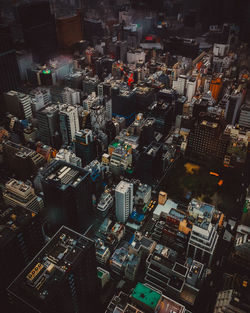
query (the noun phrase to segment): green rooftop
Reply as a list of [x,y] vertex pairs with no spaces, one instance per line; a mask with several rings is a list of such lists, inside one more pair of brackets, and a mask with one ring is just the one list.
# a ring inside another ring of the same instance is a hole
[[131,297],[140,302],[153,309],[155,309],[157,306],[162,297],[161,294],[153,290],[149,287],[141,283],[138,283],[134,289],[132,293]]
[[99,271],[97,272],[98,278],[102,278],[103,274],[103,272]]
[[116,148],[121,144],[118,142],[112,142],[110,145]]

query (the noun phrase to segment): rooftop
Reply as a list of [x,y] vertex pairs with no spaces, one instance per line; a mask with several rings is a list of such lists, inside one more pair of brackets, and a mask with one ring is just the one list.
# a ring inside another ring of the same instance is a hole
[[155,291],[149,287],[141,283],[137,283],[137,284],[132,293],[131,297],[144,304],[148,307],[154,309],[158,306],[159,302],[160,301],[162,297],[161,293]]

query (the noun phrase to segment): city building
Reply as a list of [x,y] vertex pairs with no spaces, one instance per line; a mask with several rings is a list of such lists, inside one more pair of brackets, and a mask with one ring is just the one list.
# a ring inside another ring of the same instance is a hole
[[106,264],[110,256],[110,251],[109,247],[105,246],[104,241],[99,238],[97,238],[95,242],[96,252],[96,259],[98,263],[102,264]]
[[60,121],[60,128],[62,137],[62,141],[63,145],[68,145],[72,143],[74,141],[76,133],[80,130],[78,112],[77,107],[72,105],[64,105],[60,107],[59,119]]
[[144,205],[148,203],[150,201],[151,197],[151,186],[150,186],[146,184],[140,184],[137,189],[134,198],[134,203],[138,205]]
[[93,136],[92,130],[88,129],[84,129],[79,131],[75,133],[74,147],[75,153],[81,160],[83,166],[89,164],[96,156],[96,151],[95,142]]
[[5,184],[5,188],[3,192],[3,198],[6,205],[13,208],[21,207],[26,209],[32,212],[37,213],[42,209],[43,209],[43,202],[41,198],[36,195],[33,188],[29,185],[15,179],[11,179]]
[[218,116],[214,114],[210,113],[201,113],[194,127],[190,132],[188,139],[188,143],[186,153],[189,157],[193,158],[197,158],[200,160],[214,159],[223,160],[226,153],[227,146],[229,138],[226,136],[224,136],[225,124],[223,120]]
[[196,79],[193,77],[191,77],[188,81],[187,79],[186,88],[186,96],[189,102],[190,102],[195,94],[196,90]]
[[81,16],[80,12],[77,12],[77,14],[72,16],[60,17],[56,19],[57,34],[58,42],[59,46],[64,47],[69,47],[83,39],[82,30],[82,25]]
[[61,160],[71,164],[75,165],[79,167],[81,167],[82,163],[81,164],[81,159],[75,155],[75,153],[71,150],[64,149],[60,149],[57,153],[55,157],[56,160]]
[[[165,295],[171,296],[179,300],[177,301],[186,302],[190,305],[194,305],[196,297],[198,296],[199,290],[204,279],[204,265],[196,260],[182,260],[175,251],[161,245],[157,245],[154,252],[148,256],[146,263],[147,269],[145,279],[146,282],[161,291]],[[190,295],[186,297],[187,293]]]
[[109,282],[110,278],[110,273],[106,270],[100,267],[97,267],[97,273],[98,277],[101,281],[101,286],[103,289],[108,282]]
[[17,62],[16,52],[14,48],[10,32],[6,27],[1,26],[0,29],[0,43],[1,41],[0,50],[0,67],[1,71],[0,80],[0,92],[7,92],[10,90],[15,90],[19,87],[20,81],[20,75]]
[[111,208],[112,208],[114,200],[111,194],[110,193],[105,191],[106,192],[103,192],[101,196],[97,205],[97,209],[99,213],[103,216],[106,216]]
[[226,103],[225,118],[228,124],[235,125],[235,124],[238,119],[243,99],[243,94],[241,93],[235,93],[231,94],[227,102]]
[[109,168],[112,173],[117,176],[118,176],[126,171],[132,163],[132,154],[127,152],[126,148],[125,148],[118,146],[117,146],[114,151],[113,151],[110,159]]
[[250,227],[241,224],[240,226],[239,224],[236,230],[236,233],[233,251],[232,250],[231,258],[232,262],[237,269],[238,266],[238,268],[246,270],[248,267],[250,256]]
[[212,224],[212,219],[215,212],[215,208],[211,205],[201,202],[195,199],[192,199],[188,207],[188,211],[190,215],[195,219],[189,239],[187,251],[187,255],[197,260],[207,264],[210,268],[211,267],[214,255],[215,257],[216,247],[219,236],[216,225]]
[[13,280],[28,263],[35,254],[42,248],[44,241],[42,226],[43,221],[40,213],[37,214],[22,207],[9,207],[5,209],[0,208],[0,277],[1,281],[0,288],[1,304],[6,312],[13,312],[9,305],[6,289]]
[[63,91],[63,103],[64,103],[68,105],[73,105],[80,104],[81,102],[80,95],[80,91],[67,87],[65,87]]
[[39,132],[41,141],[45,144],[56,148],[59,148],[61,143],[60,124],[59,117],[59,109],[58,105],[53,104],[55,105],[50,105],[37,111],[36,116],[38,123]]
[[90,174],[83,169],[72,164],[67,163],[60,160],[53,160],[45,170],[43,174],[42,183],[45,207],[47,211],[48,221],[48,228],[53,232],[63,225],[69,226],[81,232],[88,227],[92,206],[92,195],[90,185]]
[[250,128],[250,103],[245,103],[242,107],[240,111],[239,121],[238,122],[241,127],[244,127],[248,129]]
[[16,117],[20,119],[28,119],[32,117],[32,112],[31,99],[29,96],[22,93],[16,92],[18,91],[11,90],[4,94],[5,103],[6,111],[12,114]]
[[125,223],[127,219],[131,213],[133,209],[133,184],[125,181],[121,181],[116,187],[115,191],[116,211],[116,216],[118,221]]
[[227,274],[226,272],[223,276],[223,284],[222,288],[218,293],[213,313],[228,312],[238,312],[247,313],[250,307],[249,286],[249,276],[242,276],[236,273],[234,274]]
[[56,27],[54,15],[51,13],[49,1],[38,1],[34,3],[27,3],[19,5],[17,9],[23,34],[24,39],[27,46],[32,52],[35,60],[42,63],[44,62],[56,52],[57,44]]
[[100,284],[97,274],[97,269],[95,257],[95,246],[94,241],[64,226],[57,231],[57,232],[16,278],[8,288],[8,293],[14,308],[18,307],[19,312],[42,312],[40,313],[64,312],[95,313],[100,309],[98,306],[99,299],[98,299]]
[[24,181],[37,173],[38,169],[43,166],[45,162],[44,158],[41,154],[37,153],[33,150],[8,140],[8,141],[4,142],[3,147],[3,155],[5,164],[7,168],[15,174],[17,178],[24,180]]
[[30,95],[32,103],[32,107],[33,115],[35,115],[36,111],[37,111],[50,104],[51,102],[51,97],[50,90],[49,88],[45,88],[37,87],[30,92]]

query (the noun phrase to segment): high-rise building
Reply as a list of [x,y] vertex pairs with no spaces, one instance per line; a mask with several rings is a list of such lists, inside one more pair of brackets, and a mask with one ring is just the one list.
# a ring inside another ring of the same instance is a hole
[[44,88],[38,87],[34,89],[30,92],[30,94],[32,103],[33,115],[37,111],[48,105],[51,101],[51,97],[50,90],[49,88]]
[[214,114],[201,112],[201,113],[195,125],[191,131],[188,140],[188,144],[186,152],[192,158],[199,158],[200,160],[215,159],[223,160],[225,155],[228,143],[229,138],[224,135],[225,124],[223,120],[218,116]]
[[29,178],[37,173],[38,169],[44,165],[45,161],[44,157],[40,154],[35,152],[35,151],[21,145],[15,143],[11,141],[6,141],[3,145],[3,155],[5,164],[8,169],[12,172],[20,179],[25,180]]
[[39,132],[41,141],[45,144],[54,147],[59,148],[61,144],[60,126],[59,115],[59,109],[57,105],[50,105],[37,111],[36,116],[38,123]]
[[228,124],[235,125],[235,124],[238,119],[243,98],[243,94],[241,93],[237,93],[239,94],[233,94],[231,95],[226,103],[226,105],[225,118]]
[[0,209],[0,281],[1,279],[0,289],[1,305],[5,312],[13,312],[13,310],[9,307],[6,289],[11,282],[38,251],[44,245],[44,238],[42,230],[42,219],[40,213],[35,213],[20,207],[15,208],[11,207],[6,209]]
[[76,166],[59,160],[53,160],[43,173],[42,185],[44,196],[44,203],[47,210],[49,232],[57,231],[60,226],[65,225],[82,232],[85,229],[89,226],[89,216],[91,215],[92,201],[90,182],[90,174],[82,168]]
[[97,90],[97,86],[98,88],[99,81],[97,77],[87,77],[83,80],[82,87],[83,93],[88,95],[92,93],[92,92],[96,92]]
[[14,89],[15,91],[18,87],[20,82],[20,76],[17,61],[16,55],[16,51],[14,50],[12,41],[11,36],[7,28],[3,27],[0,27],[0,83],[0,93],[5,92]]
[[8,293],[14,308],[17,307],[20,313],[33,313],[37,312],[44,313],[54,313],[58,312],[67,313],[71,312],[86,313],[92,313],[101,312],[101,308],[98,307],[99,299],[99,292],[100,284],[98,279],[95,252],[95,243],[90,239],[64,226],[58,230],[58,231],[44,247],[15,279],[8,288]]
[[186,95],[189,102],[190,102],[195,94],[196,90],[196,79],[193,77],[188,80],[187,79],[186,90]]
[[60,109],[60,128],[62,136],[62,141],[64,145],[69,145],[75,139],[75,135],[80,129],[79,124],[79,120],[77,107],[76,107],[72,105],[66,105],[61,108]]
[[57,18],[56,21],[57,30],[58,44],[62,47],[69,47],[78,42],[82,40],[82,34],[81,15],[79,11],[76,15],[64,17]]
[[192,199],[188,207],[188,211],[190,215],[195,219],[192,229],[188,244],[187,255],[197,260],[207,264],[210,268],[215,254],[216,246],[218,241],[219,235],[216,228],[216,225],[212,224],[212,220],[215,209],[213,206],[199,201],[195,199]]
[[36,195],[33,188],[29,185],[21,181],[19,181],[15,179],[12,179],[5,184],[5,188],[3,192],[3,197],[5,204],[13,208],[20,207],[24,208],[32,212],[38,213],[43,207],[43,203],[42,199],[37,196]]
[[185,95],[186,83],[187,77],[184,75],[180,75],[177,80],[175,80],[174,79],[172,88],[180,95]]
[[116,216],[118,221],[125,223],[127,219],[132,212],[133,208],[133,184],[125,181],[121,181],[116,187],[115,191],[116,211]]
[[239,124],[240,126],[245,127],[249,129],[250,127],[250,103],[245,103],[242,107],[240,113],[239,120]]
[[74,149],[77,156],[78,157],[82,160],[82,164],[83,166],[89,163],[94,159],[96,155],[96,151],[95,144],[92,131],[89,129],[79,130],[75,135],[74,148]]
[[57,45],[57,41],[55,19],[50,10],[50,5],[49,1],[35,1],[37,2],[26,3],[19,6],[18,9],[19,16],[22,27],[24,40],[27,45],[31,50],[36,60],[43,63],[53,55],[56,51]]
[[90,116],[92,129],[96,131],[99,130],[103,130],[105,129],[106,121],[106,108],[104,105],[100,104],[98,105],[93,105],[90,109]]
[[63,103],[70,105],[73,105],[80,104],[81,100],[80,99],[80,91],[72,89],[73,88],[65,87],[63,91]]
[[4,94],[5,104],[6,111],[12,114],[16,117],[20,119],[27,119],[32,117],[32,115],[31,96],[27,95],[12,90]]

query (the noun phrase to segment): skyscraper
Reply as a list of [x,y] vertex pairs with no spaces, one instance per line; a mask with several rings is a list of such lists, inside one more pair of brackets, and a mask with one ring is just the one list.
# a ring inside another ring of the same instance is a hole
[[19,207],[14,209],[15,208],[0,209],[0,282],[0,289],[1,307],[6,313],[13,312],[10,308],[8,311],[8,303],[6,289],[11,282],[38,251],[44,243],[44,239],[41,226],[42,224],[41,213],[37,214],[23,208]]
[[127,219],[132,212],[133,208],[133,184],[125,181],[120,181],[120,182],[116,187],[115,191],[116,209],[116,216],[118,221],[125,223]]
[[59,229],[63,225],[65,225],[81,232],[89,226],[92,206],[92,201],[90,175],[88,172],[83,169],[72,164],[70,164],[60,160],[53,160],[43,174],[42,182],[42,186],[44,194],[44,198],[45,208],[47,209],[48,223],[48,232],[53,233]]
[[16,89],[18,88],[20,80],[20,76],[17,62],[16,53],[14,49],[11,37],[7,28],[5,27],[0,27],[0,93],[10,91],[8,90]]
[[63,144],[69,145],[75,138],[75,134],[80,130],[79,123],[78,112],[77,107],[73,106],[74,105],[69,106],[65,105],[61,110],[60,108],[60,129],[61,131]]
[[54,147],[59,148],[61,143],[60,127],[59,116],[59,109],[57,105],[50,105],[37,111],[36,116],[37,117],[40,136],[41,141],[45,144]]
[[229,98],[226,104],[226,106],[225,117],[228,124],[236,125],[235,124],[239,116],[240,110],[241,105],[243,100],[243,94],[241,93],[237,93],[239,94],[232,94]]
[[102,312],[98,306],[99,298],[99,283],[97,275],[96,259],[95,254],[95,243],[90,239],[64,226],[58,230],[58,231],[22,272],[17,277],[8,288],[8,292],[14,308],[17,307],[20,313],[33,313],[37,312],[44,313],[54,313],[58,312],[65,313],[91,313]]
[[55,53],[57,46],[57,41],[55,19],[53,15],[51,14],[49,1],[40,1],[36,2],[26,3],[18,7],[18,11],[21,25],[22,25],[24,40],[27,45],[31,50],[35,58],[40,62],[44,62],[51,57]]
[[89,129],[86,129],[76,132],[75,136],[74,147],[75,153],[77,157],[81,158],[83,166],[88,164],[95,158],[96,154],[96,149],[92,131]]

